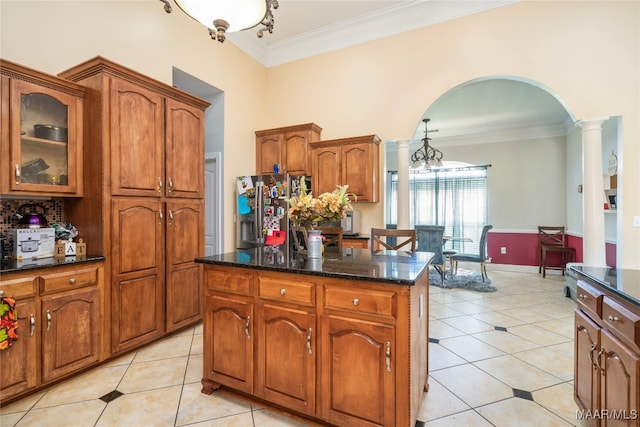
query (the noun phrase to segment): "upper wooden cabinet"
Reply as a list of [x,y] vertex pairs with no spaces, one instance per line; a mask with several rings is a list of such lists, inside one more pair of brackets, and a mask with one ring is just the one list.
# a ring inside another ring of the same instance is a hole
[[335,190],[337,185],[349,185],[348,192],[356,195],[358,202],[378,202],[379,148],[380,138],[376,135],[362,136],[315,142],[310,144],[311,148],[311,163],[312,187],[313,193],[317,195]]
[[280,173],[288,173],[294,175],[309,175],[311,172],[309,152],[309,143],[319,141],[322,129],[314,123],[309,123],[293,126],[256,131],[256,174],[269,174],[274,173],[274,165],[278,166]]
[[1,130],[1,165],[0,194],[79,196],[83,196],[83,108],[84,88],[74,83],[27,68],[4,60],[0,60],[1,82],[0,126]]
[[203,198],[204,192],[204,111],[209,103],[100,57],[97,57],[59,74],[63,77],[88,87],[87,100],[91,110],[91,127],[85,127],[85,139],[104,142],[87,148],[89,152],[85,159],[90,165],[100,159],[106,177],[110,177],[110,193],[114,195],[135,196]]

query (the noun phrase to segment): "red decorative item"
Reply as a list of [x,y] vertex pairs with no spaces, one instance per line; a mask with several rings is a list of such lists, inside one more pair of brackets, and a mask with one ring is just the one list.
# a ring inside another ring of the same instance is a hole
[[0,296],[0,350],[6,349],[12,346],[14,342],[18,339],[17,331],[18,325],[17,318],[18,318],[15,306],[15,299],[8,297]]

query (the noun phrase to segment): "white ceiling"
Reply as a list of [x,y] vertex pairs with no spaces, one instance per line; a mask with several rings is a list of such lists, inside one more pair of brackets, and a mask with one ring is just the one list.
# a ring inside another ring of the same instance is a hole
[[[257,28],[227,35],[227,43],[233,43],[269,68],[277,65],[353,45],[514,3],[519,0],[420,0],[405,1],[384,0],[279,0],[279,8],[273,11],[275,24],[273,33],[260,38],[256,36]],[[565,135],[574,125],[564,106],[545,90],[521,81],[502,78],[476,81],[452,89],[430,106],[425,104],[425,117],[430,117],[429,129],[438,131],[431,134],[435,146],[440,146]],[[417,117],[414,139],[421,139],[424,135],[424,127]],[[203,28],[203,37],[209,36]]]
[[244,31],[227,34],[227,40],[236,45],[262,63],[269,67],[392,35],[513,3],[520,0],[413,0],[409,1],[381,0],[279,0],[279,9],[273,10],[274,20],[274,30],[272,34],[267,33],[260,40],[256,34],[258,27]]

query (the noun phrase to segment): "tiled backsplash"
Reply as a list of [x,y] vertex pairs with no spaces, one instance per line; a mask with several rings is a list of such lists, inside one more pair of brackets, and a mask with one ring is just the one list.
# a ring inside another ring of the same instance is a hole
[[[56,223],[63,221],[64,203],[63,199],[39,200],[26,200],[2,199],[0,202],[0,235],[5,236],[8,229],[15,228],[17,227],[19,219],[16,217],[16,213],[20,207],[25,204],[36,204],[42,206],[46,212],[46,219],[50,225]],[[40,213],[40,209],[36,212]]]

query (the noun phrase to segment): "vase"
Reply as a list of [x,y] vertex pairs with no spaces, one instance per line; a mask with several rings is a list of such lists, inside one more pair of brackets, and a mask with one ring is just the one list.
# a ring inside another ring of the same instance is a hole
[[307,230],[308,240],[308,249],[307,258],[322,258],[322,243],[321,230],[313,229]]

